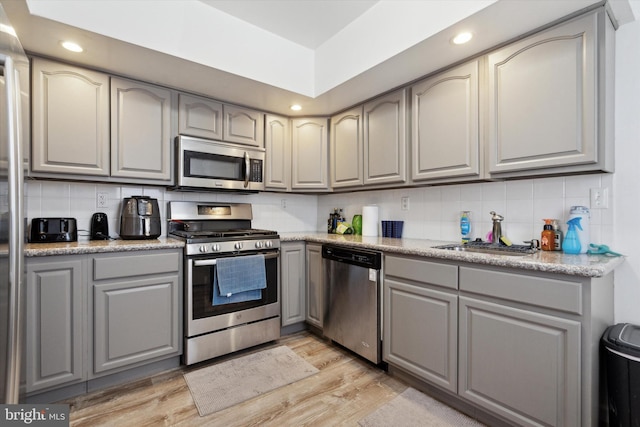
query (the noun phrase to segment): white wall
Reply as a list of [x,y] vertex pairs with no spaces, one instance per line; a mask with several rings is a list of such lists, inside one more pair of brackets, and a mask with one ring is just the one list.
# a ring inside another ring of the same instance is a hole
[[[615,273],[615,322],[628,322],[640,324],[640,240],[638,236],[640,205],[640,62],[640,22],[636,21],[623,25],[616,33],[616,101],[615,105],[616,113],[615,135],[616,141],[616,171],[614,175],[614,183],[616,194],[614,201],[614,220],[615,248],[627,255],[626,262]],[[636,12],[640,12],[640,2],[630,2],[637,8]]]

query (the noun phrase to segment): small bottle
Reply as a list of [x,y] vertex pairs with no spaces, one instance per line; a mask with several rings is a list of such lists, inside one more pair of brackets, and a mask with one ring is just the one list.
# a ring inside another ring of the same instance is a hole
[[557,219],[553,219],[552,221],[552,225],[554,233],[554,250],[557,251],[561,251],[562,249],[563,234],[562,230],[560,230]]
[[461,240],[462,244],[470,242],[471,237],[471,226],[470,217],[471,211],[462,211],[460,220]]
[[540,244],[542,250],[547,251],[554,251],[554,244],[555,234],[553,230],[552,221],[551,219],[544,219],[545,223],[543,230],[541,234],[541,240]]

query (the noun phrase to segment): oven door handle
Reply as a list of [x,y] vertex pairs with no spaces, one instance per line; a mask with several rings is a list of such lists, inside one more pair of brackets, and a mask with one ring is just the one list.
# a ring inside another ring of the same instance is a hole
[[248,152],[245,151],[244,155],[245,167],[245,173],[244,188],[247,188],[249,183],[250,175],[250,160]]
[[[193,264],[195,267],[216,265],[217,263],[217,259],[207,259],[205,260],[195,260],[194,259]],[[280,255],[278,253],[274,253],[272,254],[265,254],[263,258],[268,259],[276,258]]]

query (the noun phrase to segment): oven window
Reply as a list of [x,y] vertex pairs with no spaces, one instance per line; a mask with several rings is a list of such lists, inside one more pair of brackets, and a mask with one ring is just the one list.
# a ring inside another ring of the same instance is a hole
[[222,179],[240,181],[244,180],[244,158],[189,151],[184,151],[184,168],[186,177],[194,177],[205,178]]
[[213,305],[213,277],[215,270],[215,265],[211,266],[192,266],[192,291],[193,299],[192,303],[193,315],[193,319],[199,319],[229,313],[277,302],[277,257],[265,258],[265,263],[266,281],[267,287],[262,290],[262,299],[221,305]]

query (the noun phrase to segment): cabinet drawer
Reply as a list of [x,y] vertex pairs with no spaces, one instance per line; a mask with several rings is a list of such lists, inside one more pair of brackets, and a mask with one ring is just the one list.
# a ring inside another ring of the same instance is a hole
[[142,275],[159,274],[179,271],[180,261],[180,255],[177,251],[172,253],[154,253],[136,254],[134,255],[125,253],[114,256],[102,257],[93,257],[93,264],[94,280],[103,280]]
[[582,314],[582,287],[579,281],[574,282],[543,277],[465,267],[460,267],[460,290],[491,296],[511,301],[520,302],[542,307],[564,311],[577,314]]
[[453,289],[458,289],[458,266],[432,262],[419,259],[388,256],[385,259],[385,275],[392,276],[445,287]]

